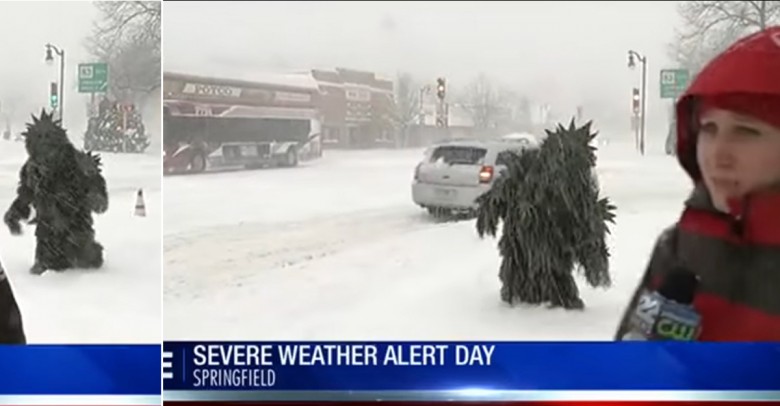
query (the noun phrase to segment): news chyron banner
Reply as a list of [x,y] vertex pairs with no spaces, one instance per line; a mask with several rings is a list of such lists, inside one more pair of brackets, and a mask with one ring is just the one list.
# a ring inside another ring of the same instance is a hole
[[0,346],[0,405],[62,405],[141,406],[161,404],[161,345],[38,345]]
[[318,401],[341,402],[418,402],[490,402],[503,401],[507,404],[538,404],[555,401],[557,405],[599,401],[614,404],[671,401],[704,402],[780,401],[780,343],[719,344],[667,342],[619,343],[369,342],[166,342],[163,351],[163,382],[165,403],[196,404],[314,404]]

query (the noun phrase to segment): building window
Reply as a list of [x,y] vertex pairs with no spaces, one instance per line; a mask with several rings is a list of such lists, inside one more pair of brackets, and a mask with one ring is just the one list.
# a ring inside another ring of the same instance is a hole
[[337,128],[325,128],[323,132],[323,137],[325,141],[329,141],[331,142],[338,141],[339,139],[339,129]]

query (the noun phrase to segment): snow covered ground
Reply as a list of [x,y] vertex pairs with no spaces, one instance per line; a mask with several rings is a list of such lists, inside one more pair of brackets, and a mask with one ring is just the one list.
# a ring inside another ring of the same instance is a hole
[[[35,243],[33,226],[24,227],[22,236],[12,236],[4,225],[0,225],[0,261],[8,274],[21,309],[29,343],[159,343],[161,336],[161,202],[160,186],[161,162],[158,153],[136,154],[121,154],[101,153],[109,192],[109,211],[95,217],[97,240],[104,245],[105,266],[98,270],[70,270],[60,273],[48,272],[40,276],[31,275],[28,271],[33,263]],[[27,157],[22,143],[2,140],[0,144],[0,208],[3,214],[15,196],[19,170]],[[143,189],[148,217],[133,217],[136,194],[139,187]]]
[[411,202],[410,185],[413,169],[423,151],[328,151],[324,159],[298,168],[220,173],[165,178],[164,297],[165,339],[239,339],[470,340],[608,340],[645,265],[657,234],[676,219],[690,183],[671,157],[660,155],[641,157],[628,145],[614,144],[600,150],[599,174],[603,190],[618,205],[618,218],[611,239],[614,286],[608,290],[582,288],[587,310],[580,312],[503,305],[499,298],[497,239],[478,239],[473,221],[436,222]]

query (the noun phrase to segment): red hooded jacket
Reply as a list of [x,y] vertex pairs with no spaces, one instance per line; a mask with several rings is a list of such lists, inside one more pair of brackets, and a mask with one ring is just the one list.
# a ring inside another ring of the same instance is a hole
[[[683,268],[697,274],[700,282],[693,304],[702,317],[699,341],[780,341],[780,189],[763,191],[729,202],[730,214],[715,209],[703,184],[696,156],[696,146],[699,104],[704,100],[730,110],[758,117],[780,128],[780,27],[774,27],[740,40],[712,61],[696,78],[677,104],[677,145],[679,162],[694,182],[695,187],[678,222],[659,238],[646,272],[628,308],[633,308],[641,290],[655,289],[673,268]],[[628,309],[618,328],[617,337],[621,337],[628,327]]]

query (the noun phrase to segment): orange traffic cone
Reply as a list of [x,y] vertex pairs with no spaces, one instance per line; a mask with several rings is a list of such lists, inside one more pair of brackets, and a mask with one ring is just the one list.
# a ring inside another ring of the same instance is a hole
[[135,216],[144,217],[146,216],[146,212],[142,189],[139,189],[137,195],[134,212]]

